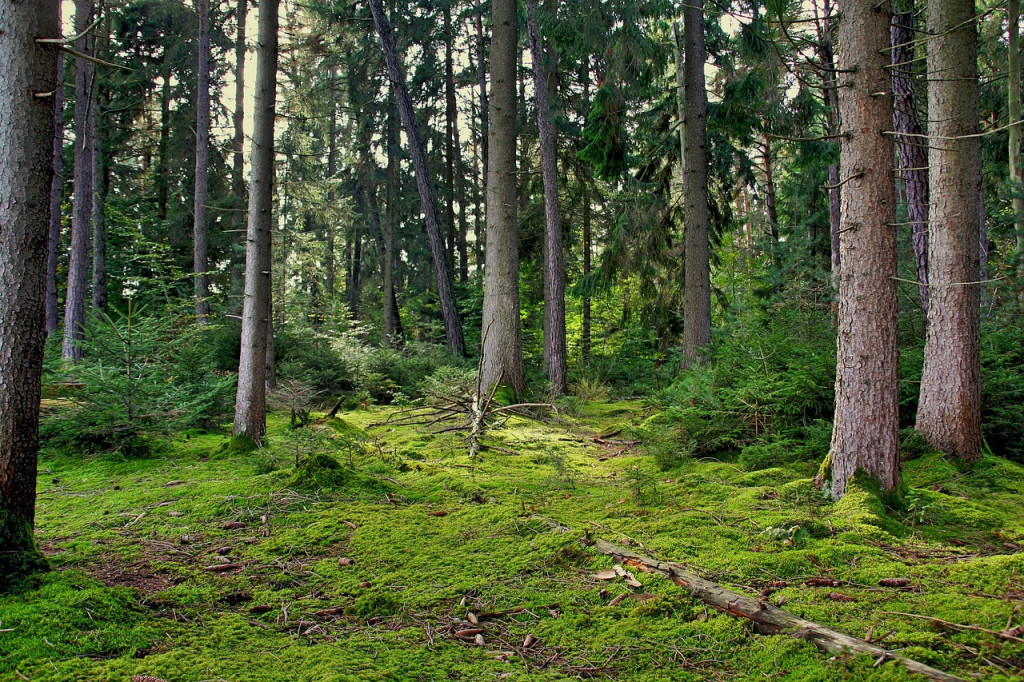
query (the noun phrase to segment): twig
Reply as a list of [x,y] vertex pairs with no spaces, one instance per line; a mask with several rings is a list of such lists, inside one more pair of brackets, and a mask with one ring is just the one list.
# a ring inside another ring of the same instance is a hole
[[958,629],[964,630],[981,632],[993,635],[1006,640],[1020,643],[1024,643],[1024,638],[1017,637],[1006,633],[977,626],[958,624],[935,617],[903,612],[893,612],[883,611],[880,613],[891,615],[897,615],[930,621]]

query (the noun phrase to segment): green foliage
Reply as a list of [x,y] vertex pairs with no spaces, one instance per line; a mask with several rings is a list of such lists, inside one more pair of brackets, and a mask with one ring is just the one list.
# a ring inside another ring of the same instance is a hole
[[117,449],[129,455],[148,453],[147,434],[209,423],[225,414],[234,380],[232,376],[217,376],[213,359],[204,353],[206,329],[187,324],[177,325],[168,314],[149,314],[130,303],[124,312],[103,313],[91,319],[83,343],[85,359],[78,363],[65,365],[47,377],[51,392],[66,397],[67,406],[47,414],[42,424],[42,434],[52,442],[71,443],[105,449]]

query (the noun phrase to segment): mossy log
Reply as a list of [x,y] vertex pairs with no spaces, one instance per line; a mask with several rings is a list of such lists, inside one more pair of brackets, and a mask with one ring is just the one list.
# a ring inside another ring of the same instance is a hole
[[887,660],[899,662],[909,671],[942,682],[962,681],[962,678],[944,672],[867,642],[798,617],[757,598],[735,592],[708,580],[676,564],[662,562],[602,540],[597,540],[594,547],[600,553],[611,556],[623,564],[639,571],[660,574],[686,590],[709,606],[733,616],[750,620],[760,632],[767,634],[783,634],[810,642],[823,651],[836,655],[848,653],[865,654],[875,657],[881,663]]

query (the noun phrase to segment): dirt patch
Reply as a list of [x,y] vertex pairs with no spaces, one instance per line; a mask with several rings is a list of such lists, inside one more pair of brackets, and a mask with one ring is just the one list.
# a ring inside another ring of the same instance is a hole
[[147,594],[151,594],[165,590],[178,582],[174,576],[157,574],[153,572],[148,561],[131,565],[122,565],[111,563],[96,565],[86,568],[87,573],[108,586],[122,586],[131,587]]

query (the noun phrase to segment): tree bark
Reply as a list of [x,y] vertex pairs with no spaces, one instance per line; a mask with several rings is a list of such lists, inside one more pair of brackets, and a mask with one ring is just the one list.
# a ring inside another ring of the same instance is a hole
[[208,175],[210,136],[210,67],[209,0],[196,0],[199,23],[198,62],[197,75],[197,103],[194,192],[193,263],[195,310],[198,323],[204,323],[210,312],[209,299],[209,267],[208,250],[209,232],[207,207],[209,191]]
[[557,157],[557,135],[548,96],[547,72],[544,66],[544,55],[538,30],[534,0],[526,0],[529,38],[532,60],[544,190],[545,218],[545,295],[544,343],[550,389],[554,395],[563,395],[568,391],[565,307],[565,268],[562,239],[562,229],[558,190]]
[[[93,85],[93,65],[90,60],[76,57],[75,104],[74,187],[71,244],[64,320],[63,357],[73,362],[84,357],[80,342],[84,335],[88,297],[90,225],[92,202],[92,146],[89,133],[89,115]],[[76,0],[75,34],[81,34],[89,27],[92,4],[91,0]],[[92,56],[92,42],[84,36],[76,42],[76,48],[80,53]]]
[[278,46],[278,0],[259,0],[258,56],[252,141],[244,300],[243,305],[240,358],[233,433],[247,436],[260,444],[266,432],[265,406],[268,350],[271,319],[272,207],[274,171],[274,133]]
[[169,193],[168,174],[168,165],[170,134],[171,63],[169,47],[165,44],[162,57],[161,72],[162,83],[161,92],[161,110],[158,146],[157,174],[155,180],[157,195],[157,212],[159,220],[164,222],[167,218]]
[[386,203],[383,276],[384,338],[386,345],[395,346],[400,344],[398,329],[400,324],[394,290],[395,238],[396,205],[397,197],[397,152],[399,143],[397,113],[393,103],[388,106],[386,140],[388,162],[386,172]]
[[1019,123],[1022,119],[1021,106],[1021,80],[1019,24],[1020,18],[1020,9],[1019,0],[1007,0],[1008,16],[1008,66],[1009,86],[1008,90],[1009,128],[1009,172],[1013,193],[1014,227],[1019,267],[1024,268],[1024,164],[1022,160],[1022,138],[1024,134]]
[[45,325],[46,273],[50,202],[54,169],[53,161],[55,96],[58,46],[35,44],[35,38],[60,38],[58,0],[20,2],[0,1],[0,134],[0,303],[0,549],[0,593],[12,587],[25,575],[47,566],[33,539],[38,451],[38,423]]
[[839,95],[840,115],[846,135],[841,142],[841,212],[838,328],[835,420],[830,453],[833,497],[841,498],[856,472],[862,469],[878,480],[885,491],[898,484],[898,376],[896,260],[895,232],[890,225],[894,219],[894,181],[890,170],[893,159],[893,138],[882,133],[892,125],[891,79],[887,70],[890,41],[888,12],[882,12],[873,0],[852,0],[843,7],[843,32],[839,53],[839,67],[846,82]]
[[[56,84],[54,92],[54,103],[53,176],[51,186],[50,202],[47,267],[46,272],[45,328],[48,336],[58,329],[60,318],[57,285],[57,272],[59,267],[62,220],[62,208],[64,173],[64,83],[64,62],[63,53],[58,53],[56,60]],[[58,35],[61,30],[60,4],[58,1]]]
[[892,70],[895,143],[897,147],[901,181],[905,192],[908,220],[911,226],[912,242],[921,307],[926,316],[928,309],[928,214],[929,208],[928,161],[921,120],[916,103],[913,73],[914,45],[916,38],[912,0],[893,0],[893,11],[891,31],[892,55]]
[[697,361],[702,350],[710,343],[711,317],[710,260],[706,122],[707,100],[704,69],[706,59],[703,0],[693,0],[683,8],[685,46],[684,67],[686,120],[685,124],[684,235],[685,262],[684,325],[682,356],[682,366],[686,367]]
[[455,216],[456,191],[455,184],[455,158],[456,152],[455,141],[457,122],[457,106],[454,77],[453,44],[455,39],[451,18],[451,4],[446,4],[443,10],[444,60],[445,95],[445,183],[447,195],[446,208],[446,228],[449,259],[454,269],[458,261],[456,225]]
[[[819,29],[819,45],[818,50],[826,75],[824,95],[824,101],[827,108],[826,128],[828,135],[835,135],[839,133],[841,115],[838,96],[838,80],[836,76],[832,33],[831,0],[824,0],[823,7],[824,16],[820,18]],[[829,211],[831,242],[831,262],[834,282],[838,282],[839,270],[841,264],[840,243],[841,201],[839,164],[830,164],[828,170],[829,194]]]
[[779,227],[776,199],[776,189],[770,136],[766,134],[764,138],[763,158],[765,173],[765,197],[772,259],[776,270],[782,266],[778,252],[779,248]]
[[517,124],[517,87],[518,20],[516,0],[492,0],[491,85],[488,120],[489,173],[487,187],[485,276],[482,325],[481,392],[486,395],[495,384],[506,383],[517,394],[525,388],[520,319],[519,264],[517,218],[516,136]]
[[380,36],[388,72],[395,94],[400,115],[407,134],[432,256],[435,276],[450,355],[461,357],[465,355],[465,342],[454,294],[454,281],[441,232],[435,191],[427,163],[425,147],[397,53],[390,23],[384,13],[380,0],[369,0],[376,27]]
[[[487,186],[489,175],[488,119],[489,113],[489,107],[487,85],[487,61],[486,54],[487,48],[483,26],[483,12],[481,0],[477,0],[475,7],[476,11],[475,19],[476,35],[477,76],[479,101],[479,138],[482,173],[481,181],[483,201],[482,213],[486,214],[486,206]],[[483,243],[483,236],[479,232],[476,236],[477,258],[477,268],[481,271],[481,264],[484,260]]]
[[91,216],[92,226],[92,282],[91,299],[93,312],[105,311],[107,304],[107,231],[105,205],[106,195],[106,173],[103,155],[102,130],[102,120],[97,83],[95,79],[90,98],[89,132],[91,146],[92,168]]
[[980,459],[981,437],[979,238],[978,207],[981,164],[977,70],[977,36],[974,0],[931,0],[926,11],[930,38],[927,61],[928,73],[933,74],[928,93],[930,118],[929,181],[933,189],[929,228],[930,307],[916,428],[932,446],[969,462]]
[[[333,207],[336,199],[333,185],[337,171],[337,158],[338,154],[337,145],[337,96],[336,91],[337,69],[332,66],[330,75],[331,79],[330,93],[331,101],[331,109],[328,132],[328,181],[332,183],[332,188],[328,193],[328,202]],[[336,227],[333,221],[328,221],[326,226],[325,263],[325,287],[329,304],[333,304],[336,285],[336,266],[335,243]]]
[[233,152],[232,181],[232,192],[235,198],[236,218],[233,222],[232,249],[230,269],[230,278],[231,310],[240,312],[244,289],[244,263],[246,219],[241,207],[247,206],[246,187],[244,175],[244,144],[245,62],[247,49],[246,40],[247,0],[238,0],[236,12],[235,69],[234,107],[232,112],[233,132],[232,146]]
[[[589,279],[592,269],[591,179],[587,173],[581,174],[583,184],[582,211],[582,263],[584,279]],[[592,318],[591,297],[585,293],[582,299],[581,360],[584,367],[589,367],[592,353]],[[585,106],[589,106],[590,100],[590,75],[589,57],[585,60],[582,72],[583,90],[583,101]]]

